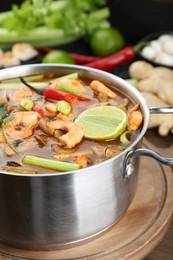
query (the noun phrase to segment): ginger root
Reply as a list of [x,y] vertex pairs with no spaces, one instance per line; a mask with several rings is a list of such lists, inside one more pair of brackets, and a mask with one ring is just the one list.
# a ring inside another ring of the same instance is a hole
[[[173,133],[173,114],[151,114],[148,128],[154,128],[158,127],[158,132],[161,136],[165,136],[168,135],[169,131]],[[163,101],[158,97],[152,93],[146,92],[141,92],[149,107],[168,107],[169,105]]]
[[144,61],[137,61],[133,63],[132,63],[129,68],[129,73],[131,77],[132,78],[138,80],[138,88],[140,91],[153,93],[153,94],[157,95],[160,99],[167,103],[171,105],[173,105],[173,70],[163,67],[154,67],[150,64]]
[[151,77],[152,73],[153,73],[154,67],[150,64],[144,61],[136,61],[132,63],[129,68],[129,73],[131,78],[141,81],[139,80],[143,80]]

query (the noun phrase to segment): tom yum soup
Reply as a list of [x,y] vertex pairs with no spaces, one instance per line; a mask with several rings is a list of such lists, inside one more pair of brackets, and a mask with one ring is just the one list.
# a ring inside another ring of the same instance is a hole
[[72,171],[100,163],[116,155],[125,149],[135,138],[143,121],[143,116],[140,110],[139,104],[136,104],[128,97],[124,95],[115,88],[114,89],[100,81],[81,77],[76,73],[71,74],[59,77],[51,75],[44,75],[30,76],[13,80],[4,81],[0,83],[0,169],[6,172],[10,172],[28,174],[51,173],[55,172]]

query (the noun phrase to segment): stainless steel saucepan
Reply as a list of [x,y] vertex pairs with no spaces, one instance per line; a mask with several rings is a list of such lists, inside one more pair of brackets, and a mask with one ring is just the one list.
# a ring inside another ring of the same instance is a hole
[[73,65],[53,65],[38,64],[34,65],[26,65],[0,70],[0,81],[3,80],[21,76],[25,76],[43,73],[49,73],[66,74],[74,72],[78,72],[80,76],[85,76],[103,81],[117,87],[136,102],[139,102],[144,116],[144,121],[142,129],[136,140],[125,150],[116,156],[102,163],[83,169],[72,172],[30,175],[5,172],[0,172],[0,242],[15,247],[37,249],[69,247],[92,239],[103,233],[118,221],[124,214],[133,200],[137,186],[139,173],[138,168],[141,155],[151,156],[155,159],[161,162],[169,165],[173,165],[173,158],[165,158],[153,151],[141,148],[143,137],[148,127],[150,116],[150,112],[172,112],[173,110],[166,108],[159,109],[149,109],[143,97],[136,89],[131,87],[126,81],[112,74],[94,69]]

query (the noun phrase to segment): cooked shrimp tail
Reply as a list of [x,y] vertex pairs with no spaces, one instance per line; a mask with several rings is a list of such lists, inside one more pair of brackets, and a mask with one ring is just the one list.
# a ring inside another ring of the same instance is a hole
[[137,110],[139,106],[139,104],[135,105],[130,111],[128,117],[128,130],[133,131],[137,130],[141,125],[143,120],[143,115],[141,111]]
[[59,137],[60,145],[64,146],[68,148],[72,148],[79,143],[80,143],[84,135],[84,131],[83,131],[82,127],[77,124],[73,122],[67,121],[53,121],[51,122],[47,122],[47,126],[50,128],[52,128],[58,130],[63,130],[67,132],[67,133]]
[[95,91],[101,93],[105,93],[108,97],[112,98],[116,98],[119,96],[109,88],[107,87],[101,82],[97,80],[93,80],[90,84],[90,87]]

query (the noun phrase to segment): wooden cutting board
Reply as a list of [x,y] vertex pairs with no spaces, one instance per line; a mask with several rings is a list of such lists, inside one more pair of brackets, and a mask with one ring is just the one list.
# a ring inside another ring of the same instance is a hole
[[[42,259],[49,260],[74,260],[78,259],[87,260],[102,259],[115,260],[123,260],[127,259],[136,260],[142,259],[146,256],[159,244],[166,232],[172,219],[173,207],[173,176],[171,167],[160,164],[152,158],[142,157],[141,161],[138,188],[134,199],[131,205],[122,219],[108,231],[97,239],[82,245],[63,250],[51,251],[29,251],[15,248],[11,248],[4,245],[0,245],[0,260],[14,260],[29,259],[38,260]],[[144,139],[144,148],[150,148],[163,154],[164,156],[171,157],[172,145],[172,140],[166,143],[163,139],[158,143],[155,136],[152,132],[149,132],[148,137]]]

